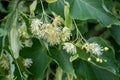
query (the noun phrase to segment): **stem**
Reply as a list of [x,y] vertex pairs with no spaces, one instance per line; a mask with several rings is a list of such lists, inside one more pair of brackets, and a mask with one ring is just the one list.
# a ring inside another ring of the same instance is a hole
[[49,70],[47,70],[46,79],[47,80],[49,80]]
[[19,66],[16,60],[15,61],[16,64],[21,77],[21,80],[23,80],[23,76]]
[[41,19],[42,19],[44,15],[45,15],[50,18],[53,19],[52,17],[46,14],[44,7],[42,0],[40,0],[40,1],[42,8],[43,13]]
[[74,19],[73,21],[77,31],[77,39],[79,35],[80,37],[81,38],[83,42],[82,43],[86,42],[85,43],[87,42],[85,38],[84,38],[79,30],[75,21]]
[[69,73],[68,75],[67,73],[67,80],[71,80],[70,77]]
[[12,50],[9,48],[11,55],[17,67],[21,77],[21,80],[23,80],[23,76],[19,66],[16,59],[14,58]]
[[59,67],[58,67],[56,72],[55,79],[56,80],[62,80],[62,69]]
[[43,14],[45,13],[44,7],[42,1],[43,0],[40,0],[41,6],[42,6]]

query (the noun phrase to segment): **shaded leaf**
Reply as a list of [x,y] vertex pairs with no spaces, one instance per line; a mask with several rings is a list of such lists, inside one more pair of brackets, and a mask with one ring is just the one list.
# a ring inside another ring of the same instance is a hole
[[54,60],[55,58],[55,60],[58,64],[64,71],[73,75],[74,75],[74,70],[71,63],[69,59],[70,57],[70,55],[61,49],[60,50],[56,49],[50,49],[51,56]]
[[4,76],[1,76],[0,74],[0,80],[10,80]]
[[110,31],[112,36],[119,45],[120,45],[120,26],[113,26],[109,29]]
[[57,2],[49,4],[49,9],[59,15],[63,17],[64,17],[64,1],[62,0],[58,0]]
[[49,64],[50,60],[51,59],[47,56],[46,52],[47,54],[46,50],[43,50],[42,46],[38,40],[34,39],[33,40],[34,44],[33,45],[31,48],[23,48],[25,49],[21,50],[20,55],[25,58],[31,58],[33,61],[33,63],[29,70],[33,75],[33,77],[31,76],[33,80],[43,80],[43,78],[45,70],[46,69],[48,64]]
[[75,70],[77,78],[80,80],[119,80],[118,77],[108,71],[104,69],[99,68],[85,61],[79,59],[75,61],[74,60],[74,64],[73,62]]
[[6,13],[7,12],[3,6],[1,2],[0,3],[0,12]]

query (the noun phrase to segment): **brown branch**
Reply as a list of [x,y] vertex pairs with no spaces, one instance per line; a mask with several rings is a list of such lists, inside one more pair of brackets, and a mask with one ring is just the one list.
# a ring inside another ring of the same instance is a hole
[[99,36],[104,33],[104,32],[108,30],[108,28],[106,27],[104,27],[96,31],[91,35],[94,36]]
[[16,4],[14,9],[10,17],[11,19],[16,11],[16,8],[17,10],[19,3],[23,0],[18,0],[17,4]]

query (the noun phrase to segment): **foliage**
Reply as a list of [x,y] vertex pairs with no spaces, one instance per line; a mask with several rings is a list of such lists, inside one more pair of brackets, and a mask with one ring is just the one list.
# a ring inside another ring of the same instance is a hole
[[0,0],[0,80],[119,80],[120,78],[120,71],[119,73],[120,67],[120,33],[119,35],[120,27],[120,0]]

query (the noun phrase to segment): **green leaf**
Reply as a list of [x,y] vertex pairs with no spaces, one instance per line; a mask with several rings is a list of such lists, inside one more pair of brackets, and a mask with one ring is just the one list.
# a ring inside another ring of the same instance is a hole
[[31,76],[33,80],[43,80],[45,70],[47,67],[47,66],[51,60],[50,57],[47,56],[47,54],[46,50],[43,49],[41,44],[40,44],[39,40],[33,39],[33,43],[34,43],[32,47],[30,48],[25,48],[20,51],[20,55],[25,58],[31,58],[33,61],[33,63],[29,70],[33,75],[34,76]]
[[30,6],[30,12],[33,17],[35,15],[34,12],[36,8],[37,4],[37,0],[34,0],[32,4]]
[[26,14],[22,13],[21,14],[21,15],[27,27],[27,32],[30,33],[30,28],[29,30],[30,26],[30,23],[28,18]]
[[1,76],[0,74],[0,80],[10,80],[4,76]]
[[11,12],[14,10],[16,3],[17,5],[17,0],[11,0],[11,1],[8,6],[8,11]]
[[0,12],[6,13],[7,12],[3,6],[1,2],[0,3]]
[[[2,38],[0,36],[0,52],[1,52],[2,48]],[[0,54],[1,54],[1,53],[0,53]]]
[[69,13],[70,4],[66,1],[65,2],[64,12],[65,20],[65,26],[68,27],[72,27],[72,20]]
[[99,68],[85,61],[79,59],[73,62],[73,63],[76,74],[78,80],[119,80],[118,77],[108,71],[104,69]]
[[14,57],[17,58],[19,57],[20,43],[19,45],[18,33],[16,27],[17,27],[17,23],[16,20],[17,22],[17,17],[15,17],[13,23],[11,25],[12,29],[11,27],[10,34],[10,48],[12,52]]
[[120,26],[113,26],[109,29],[110,31],[112,36],[119,45],[120,45]]
[[82,80],[97,80],[95,75],[93,71],[92,70],[92,69],[89,65],[89,64],[84,61],[77,59],[79,60],[75,60],[73,63],[75,71],[77,78],[77,79]]
[[71,0],[71,2],[70,7],[71,5],[70,10],[70,14],[73,19],[86,20],[91,19],[95,19],[101,22],[102,24],[107,25],[115,23],[117,21],[118,21],[113,15],[105,11],[102,5],[103,5],[102,2],[102,0]]
[[0,37],[1,37],[4,35],[4,31],[1,27],[0,29]]
[[46,0],[46,2],[51,3],[53,3],[57,1],[58,0]]
[[[90,37],[89,42],[95,42],[99,44],[99,45],[103,47],[107,47],[110,49],[108,51],[104,51],[102,55],[103,56],[99,56],[102,57],[100,58],[107,59],[108,62],[99,63],[95,61],[97,60],[92,59],[90,62],[89,60],[89,62],[99,68],[104,69],[110,72],[111,73],[112,73],[116,75],[118,74],[118,66],[115,58],[115,54],[113,48],[112,50],[111,46],[108,45],[106,41],[101,38],[97,37],[93,37],[95,38],[91,38]],[[88,57],[90,57],[90,54],[88,53],[86,53],[86,51],[79,48],[78,47],[78,51],[79,57],[83,60],[87,61]]]
[[69,59],[70,57],[70,55],[61,49],[60,50],[56,49],[50,49],[51,56],[54,60],[55,58],[55,60],[58,64],[64,71],[73,75],[74,75],[74,70],[71,63]]
[[56,13],[56,14],[61,16],[64,17],[64,1],[62,0],[58,0],[57,2],[49,4],[48,6],[50,10]]

